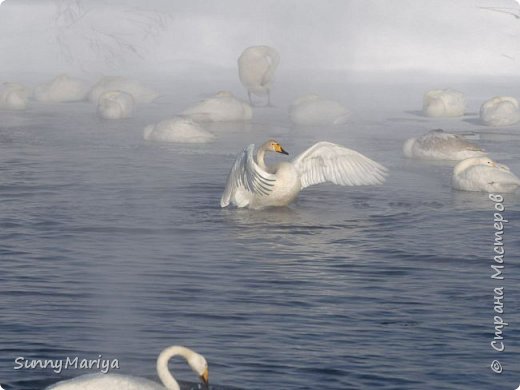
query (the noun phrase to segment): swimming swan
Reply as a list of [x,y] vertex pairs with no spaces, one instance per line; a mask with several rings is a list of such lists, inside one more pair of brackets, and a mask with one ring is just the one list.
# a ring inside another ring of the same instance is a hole
[[93,374],[83,375],[73,379],[59,382],[46,388],[46,390],[162,390],[166,389],[171,390],[180,390],[179,385],[168,369],[168,361],[175,356],[181,356],[186,360],[193,371],[197,374],[204,384],[208,385],[208,366],[205,358],[201,355],[187,348],[180,346],[172,346],[162,351],[157,360],[157,373],[162,382],[164,387],[159,384],[148,379],[117,374]]
[[256,154],[256,162],[254,156],[254,144],[249,145],[243,152],[239,154],[228,176],[227,183],[220,202],[221,207],[225,207],[231,204],[240,207],[259,208],[273,206],[286,206],[294,200],[301,190],[309,186],[325,182],[330,182],[341,185],[372,185],[384,183],[387,169],[378,163],[355,151],[329,142],[318,142],[295,158],[292,162],[285,162],[272,166],[266,166],[264,159],[266,151],[272,151],[284,154],[288,154],[276,140],[269,140],[260,147]]
[[423,98],[423,114],[430,117],[456,117],[464,115],[465,107],[465,98],[463,93],[459,91],[451,89],[439,89],[435,90],[431,90],[426,93]]
[[27,103],[30,93],[29,89],[20,84],[17,83],[5,82],[0,90],[0,109],[19,110],[23,110],[27,108]]
[[467,191],[475,191],[505,193],[510,193],[515,191],[520,185],[520,179],[505,165],[497,163],[486,157],[472,158],[464,160],[458,163],[454,168],[452,179],[452,185],[455,189]]
[[47,83],[37,86],[34,90],[33,95],[36,100],[41,102],[50,103],[71,102],[84,100],[88,91],[88,86],[84,80],[72,78],[66,74],[62,74]]
[[480,118],[483,123],[489,126],[508,126],[517,123],[520,119],[519,101],[513,97],[502,96],[498,96],[490,99],[483,103],[480,109]]
[[267,105],[271,106],[270,95],[271,84],[274,78],[274,74],[278,66],[280,58],[278,53],[274,48],[267,46],[253,46],[244,50],[238,59],[238,63],[239,77],[241,82],[248,91],[249,104],[253,105],[251,93],[259,96],[267,94]]
[[301,125],[337,125],[345,123],[348,120],[350,113],[345,107],[338,102],[333,100],[323,99],[317,95],[309,94],[300,97],[294,100],[289,110],[290,119],[293,123]]
[[252,108],[248,103],[234,97],[232,93],[228,91],[220,91],[214,96],[206,99],[182,111],[181,114],[189,117],[196,121],[209,122],[234,121],[249,121],[252,117]]
[[480,157],[486,155],[483,149],[461,136],[446,132],[440,129],[430,131],[424,135],[419,137],[406,140],[403,146],[403,152],[406,157],[415,159],[438,160],[461,160],[474,157]]
[[99,116],[105,119],[121,119],[130,117],[135,105],[134,98],[128,93],[121,91],[107,91],[99,96],[97,107],[97,112]]

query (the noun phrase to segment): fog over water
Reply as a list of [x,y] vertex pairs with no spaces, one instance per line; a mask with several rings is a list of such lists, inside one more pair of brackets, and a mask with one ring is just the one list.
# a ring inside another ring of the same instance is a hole
[[[482,103],[495,96],[520,97],[520,4],[514,0],[274,1],[5,0],[0,6],[0,82],[23,83],[22,95],[66,72],[73,80],[59,78],[88,90],[104,76],[125,76],[114,85],[131,86],[123,119],[101,119],[95,102],[84,99],[63,103],[27,98],[25,110],[0,109],[0,314],[0,384],[7,390],[32,390],[95,370],[13,369],[16,357],[31,359],[102,358],[120,360],[118,373],[158,380],[154,359],[167,345],[186,345],[207,357],[212,389],[510,389],[518,387],[520,268],[515,255],[520,249],[520,193],[505,194],[505,280],[490,279],[495,228],[493,204],[485,193],[456,191],[450,186],[454,161],[416,161],[402,156],[403,141],[438,128],[458,134],[482,147],[492,158],[520,175],[520,125],[489,127],[478,117]],[[271,138],[277,139],[290,156],[268,155],[267,163],[289,161],[318,141],[329,141],[354,149],[385,166],[390,172],[384,185],[352,187],[323,184],[306,188],[290,207],[259,210],[220,208],[219,201],[235,156],[249,144],[259,145]],[[247,92],[238,78],[237,60],[246,46],[270,45],[281,55],[272,87],[272,107],[253,106],[251,120],[213,122],[178,116],[203,99],[217,97],[247,101]],[[296,125],[288,113],[295,98],[312,93],[334,103],[343,116],[337,125]],[[464,93],[465,114],[454,118],[426,117],[422,111],[424,92],[447,87]],[[494,335],[493,288],[505,287],[504,320],[511,324],[504,329],[505,352],[495,352],[490,345]],[[196,387],[197,379],[185,363],[176,360],[169,365],[176,376]],[[504,373],[495,375],[489,366],[500,360]],[[194,128],[200,143],[181,143],[193,137]]]

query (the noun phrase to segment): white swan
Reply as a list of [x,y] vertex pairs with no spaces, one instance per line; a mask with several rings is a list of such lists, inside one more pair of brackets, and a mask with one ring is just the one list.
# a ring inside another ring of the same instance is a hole
[[143,85],[138,81],[116,76],[117,77],[103,77],[93,86],[89,93],[88,98],[92,103],[97,104],[100,96],[107,91],[116,90],[128,93],[133,97],[136,103],[149,103],[156,99],[159,95],[153,90]]
[[252,117],[252,108],[248,103],[234,97],[232,93],[228,91],[220,91],[214,96],[206,99],[182,111],[181,115],[188,116],[197,121],[213,122],[230,121],[249,121]]
[[292,162],[284,162],[271,166],[266,166],[264,159],[266,151],[272,151],[284,154],[288,154],[276,140],[269,140],[258,149],[255,162],[253,144],[249,145],[243,152],[239,154],[228,176],[227,183],[220,202],[221,207],[225,207],[231,204],[239,207],[260,208],[274,206],[286,206],[294,200],[301,190],[309,186],[325,182],[330,182],[341,185],[372,185],[384,183],[387,169],[378,163],[355,151],[329,142],[318,142],[295,158]]
[[27,108],[27,104],[30,93],[29,89],[18,83],[5,82],[0,90],[0,109],[19,110],[23,110]]
[[253,105],[251,93],[260,96],[267,94],[267,105],[271,105],[270,96],[271,85],[274,78],[274,74],[278,66],[280,58],[278,53],[274,48],[267,46],[253,46],[244,50],[238,59],[239,78],[241,82],[248,91],[249,104]]
[[464,115],[465,107],[465,98],[463,93],[459,91],[451,89],[438,89],[434,90],[431,90],[426,93],[423,98],[423,111],[424,115],[432,117],[456,117]]
[[417,138],[411,138],[405,141],[403,148],[404,155],[409,158],[432,160],[461,160],[473,157],[480,157],[486,155],[483,149],[473,143],[458,135],[446,132],[440,129],[430,131],[424,135]]
[[452,185],[455,189],[467,191],[479,191],[486,192],[507,193],[514,192],[520,185],[520,180],[507,166],[497,163],[486,157],[472,158],[464,160],[458,163],[454,168],[452,179]]
[[520,119],[519,101],[513,97],[501,96],[497,96],[488,100],[481,105],[480,112],[480,118],[483,123],[490,126],[508,126],[517,123]]
[[107,91],[99,96],[97,107],[97,112],[99,116],[105,119],[121,119],[130,117],[135,105],[132,95],[122,91]]
[[165,120],[158,123],[147,126],[144,131],[144,139],[149,140],[167,142],[190,143],[204,143],[211,142],[215,137],[214,135],[203,128],[200,125],[189,118],[177,117],[171,119]]
[[59,382],[46,388],[48,390],[162,390],[180,390],[179,385],[168,369],[168,361],[175,356],[182,356],[188,363],[191,368],[207,386],[208,380],[208,366],[205,358],[201,355],[187,348],[179,346],[172,346],[162,351],[157,360],[156,366],[158,375],[164,386],[147,379],[136,377],[117,374],[93,374],[83,375],[73,379]]
[[347,109],[338,102],[333,100],[322,99],[317,95],[309,94],[300,97],[294,100],[289,110],[290,119],[293,123],[301,125],[337,125],[345,123],[348,120],[350,113]]
[[34,90],[33,95],[36,100],[41,102],[50,103],[71,102],[84,100],[88,91],[88,87],[86,82],[80,79],[72,78],[66,74],[61,74],[49,82],[38,86]]

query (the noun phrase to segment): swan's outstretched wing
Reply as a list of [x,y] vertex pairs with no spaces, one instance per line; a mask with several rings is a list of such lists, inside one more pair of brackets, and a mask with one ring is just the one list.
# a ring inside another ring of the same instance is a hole
[[276,179],[275,175],[267,172],[260,168],[254,159],[254,144],[251,144],[242,152],[238,155],[232,168],[228,176],[225,190],[221,198],[221,207],[225,207],[232,203],[239,207],[244,207],[248,205],[254,196],[264,196],[270,193]]
[[314,145],[295,158],[293,163],[300,174],[302,188],[325,182],[331,182],[335,184],[352,186],[359,185],[369,185],[380,184],[384,182],[387,173],[387,169],[378,163],[355,151],[329,142],[319,142]]

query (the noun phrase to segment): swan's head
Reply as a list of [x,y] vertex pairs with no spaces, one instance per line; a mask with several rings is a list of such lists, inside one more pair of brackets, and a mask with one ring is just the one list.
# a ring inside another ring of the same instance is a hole
[[208,365],[206,359],[201,355],[192,351],[192,353],[187,357],[187,361],[192,370],[197,374],[202,382],[206,385],[208,385],[209,379],[209,374]]
[[494,168],[498,167],[496,162],[487,157],[477,157],[473,158],[469,158],[461,161],[454,167],[454,174],[458,174],[473,166],[486,166]]
[[276,141],[272,139],[270,140],[268,140],[263,146],[264,149],[268,151],[272,151],[283,154],[288,155],[289,153],[285,151],[281,145]]

